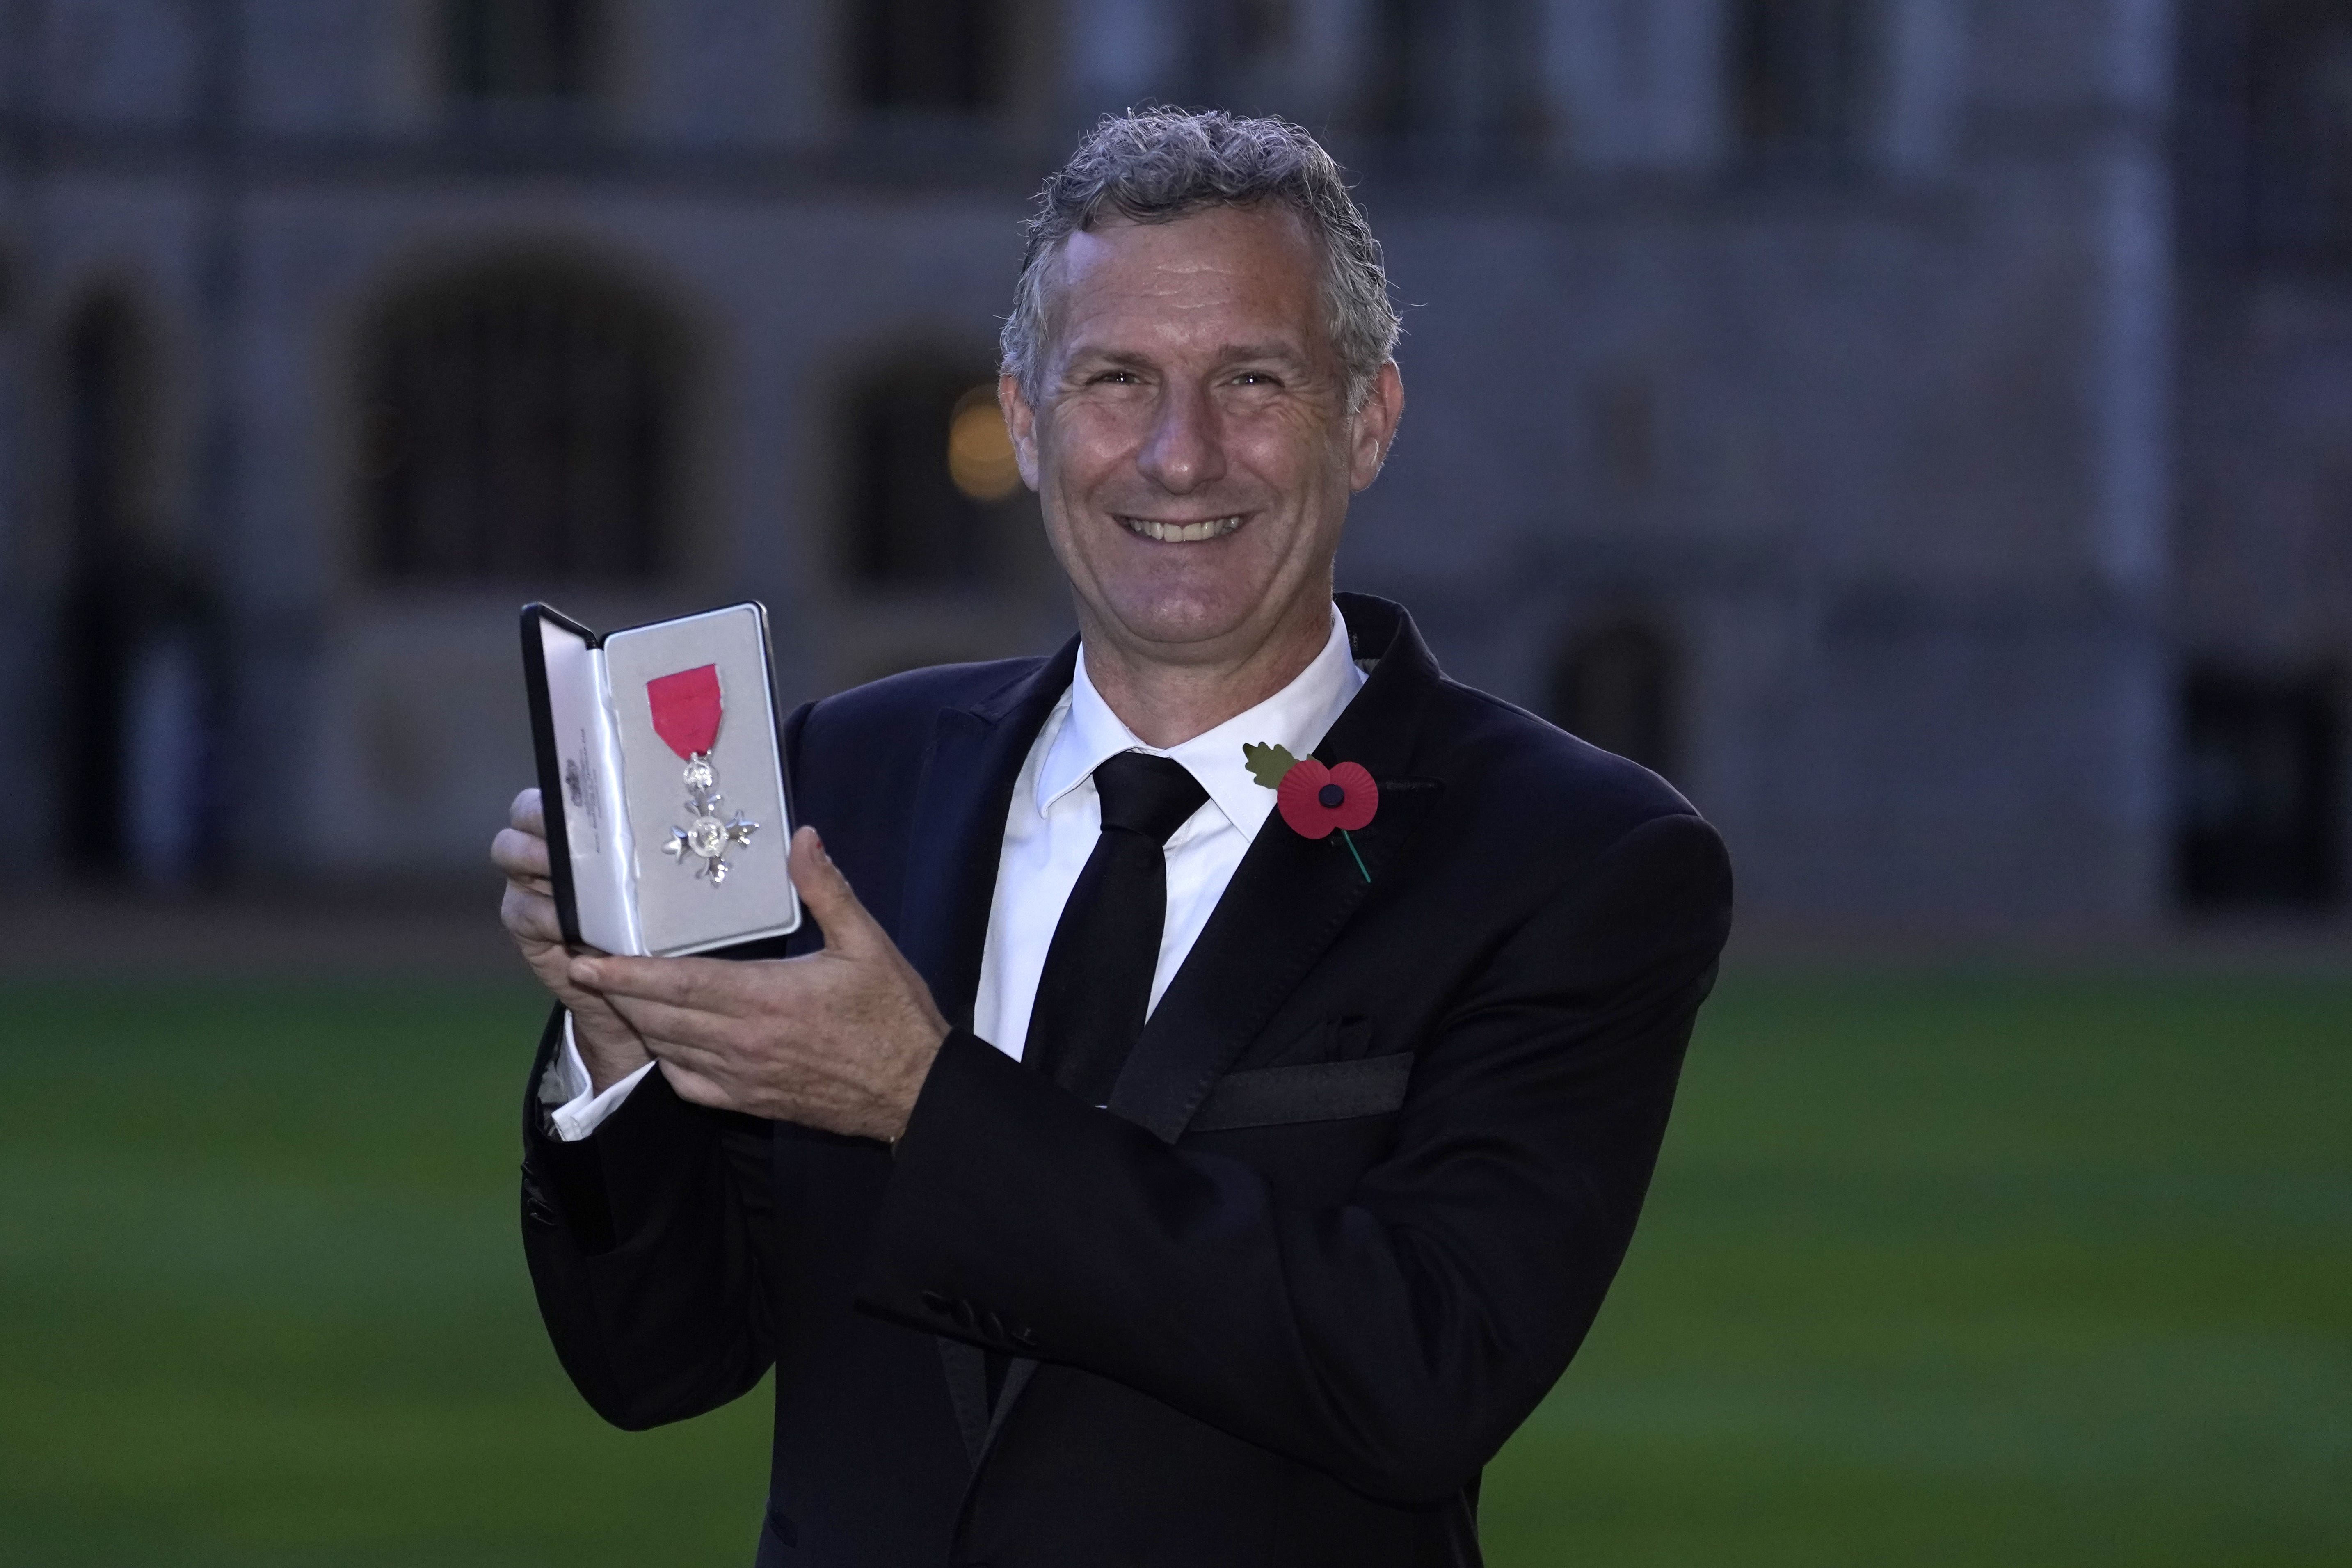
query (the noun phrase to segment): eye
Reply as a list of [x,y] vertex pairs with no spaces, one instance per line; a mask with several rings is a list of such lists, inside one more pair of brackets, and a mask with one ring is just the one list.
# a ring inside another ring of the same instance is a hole
[[1132,371],[1123,369],[1113,369],[1101,372],[1091,378],[1091,384],[1139,384],[1139,379]]

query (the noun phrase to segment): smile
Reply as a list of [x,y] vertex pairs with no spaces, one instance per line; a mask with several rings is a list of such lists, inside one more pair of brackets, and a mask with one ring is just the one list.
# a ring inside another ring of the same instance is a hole
[[1128,531],[1140,537],[1161,542],[1186,542],[1205,541],[1232,533],[1243,524],[1244,517],[1235,515],[1188,523],[1180,523],[1121,515],[1117,519]]

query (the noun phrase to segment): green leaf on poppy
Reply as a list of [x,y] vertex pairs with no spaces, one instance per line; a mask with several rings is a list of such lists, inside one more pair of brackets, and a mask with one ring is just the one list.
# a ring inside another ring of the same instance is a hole
[[1283,778],[1298,761],[1284,745],[1244,742],[1243,747],[1245,764],[1259,785],[1271,789],[1278,788]]

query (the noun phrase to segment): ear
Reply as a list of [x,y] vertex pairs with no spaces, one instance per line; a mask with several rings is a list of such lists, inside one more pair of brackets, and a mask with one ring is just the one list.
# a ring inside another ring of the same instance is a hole
[[1035,413],[1028,403],[1015,376],[1007,374],[1000,375],[998,391],[1000,405],[1013,445],[1017,468],[1026,486],[1034,492],[1040,487],[1035,426]]
[[1404,399],[1401,375],[1394,360],[1383,362],[1367,390],[1361,405],[1351,418],[1350,489],[1362,491],[1378,477],[1395,437],[1403,412]]

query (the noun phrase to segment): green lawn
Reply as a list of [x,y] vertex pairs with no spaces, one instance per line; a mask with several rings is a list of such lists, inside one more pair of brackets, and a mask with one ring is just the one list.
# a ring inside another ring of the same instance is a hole
[[[2352,981],[1803,978],[1748,973],[1727,979],[1706,1016],[1644,1231],[1585,1355],[1488,1475],[1484,1517],[1496,1564],[2339,1564],[2352,1560]],[[573,1397],[540,1337],[515,1238],[513,1102],[538,1007],[522,991],[104,989],[15,984],[0,1005],[0,1563],[243,1565],[748,1563],[764,1469],[763,1398],[656,1435],[608,1432]]]

